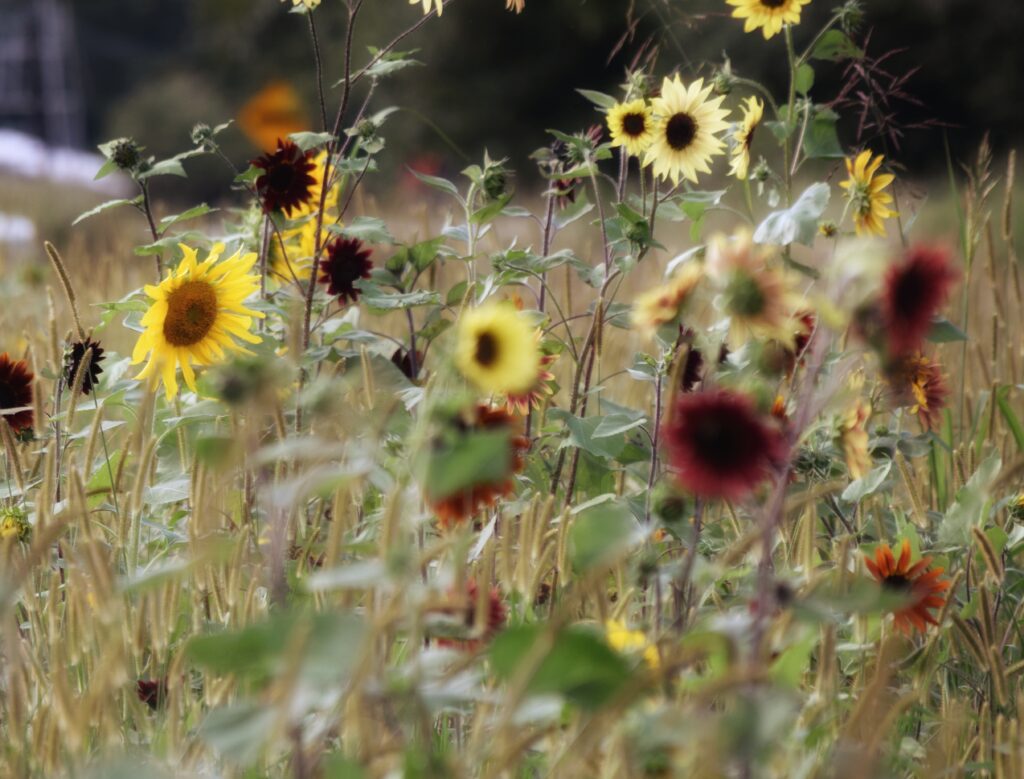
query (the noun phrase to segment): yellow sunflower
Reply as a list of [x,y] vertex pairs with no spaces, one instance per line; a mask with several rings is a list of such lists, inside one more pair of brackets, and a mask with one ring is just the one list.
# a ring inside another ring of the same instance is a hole
[[697,182],[697,172],[710,173],[708,162],[713,156],[724,153],[725,143],[715,135],[729,127],[724,119],[729,112],[720,107],[724,97],[710,98],[713,87],[704,87],[703,79],[698,79],[687,88],[677,75],[672,79],[664,78],[660,97],[652,99],[652,108],[655,115],[654,138],[645,152],[644,165],[653,165],[654,173],[663,178],[670,178],[676,186],[681,176],[692,182]]
[[873,156],[871,150],[865,150],[858,155],[855,160],[849,158],[845,160],[849,178],[839,185],[847,191],[847,197],[853,209],[853,216],[856,234],[860,236],[871,235],[885,236],[884,220],[894,217],[898,214],[887,206],[893,202],[893,197],[884,191],[895,179],[894,174],[879,174],[878,171],[884,160],[882,155]]
[[638,156],[644,152],[653,140],[653,120],[650,108],[645,100],[637,99],[623,103],[618,103],[608,110],[606,120],[611,136],[611,145],[624,147],[627,153],[633,156]]
[[442,15],[443,9],[443,0],[409,0],[410,4],[414,5],[418,3],[422,3],[424,15],[429,14],[435,6],[438,16]]
[[669,280],[655,288],[641,294],[636,299],[632,314],[632,323],[647,337],[653,336],[661,326],[676,319],[685,305],[691,298],[695,289],[703,276],[702,266],[696,262],[689,262],[680,267]]
[[729,173],[742,181],[747,178],[750,161],[750,151],[752,144],[755,130],[762,121],[764,105],[762,101],[755,97],[748,97],[742,109],[743,114],[742,119],[733,135],[735,143],[731,153],[731,165]]
[[622,620],[608,620],[605,624],[605,631],[608,644],[618,652],[627,654],[641,653],[648,667],[657,670],[660,664],[660,659],[657,648],[642,631],[630,629]]
[[[281,231],[280,238],[272,233],[268,256],[270,272],[275,276],[287,282],[294,280],[304,281],[309,279],[312,259],[316,248],[317,215],[324,181],[324,171],[327,155],[325,150],[314,159],[314,168],[311,174],[315,182],[308,201],[297,206],[292,213],[293,220],[306,219],[301,224],[291,229]],[[339,191],[337,186],[332,184],[324,197],[323,242],[327,242],[332,235],[326,231],[326,225],[335,222],[339,201]],[[334,170],[332,165],[332,179]]]
[[455,361],[461,373],[484,393],[519,394],[530,390],[537,380],[541,365],[541,357],[534,329],[512,306],[491,302],[465,312],[459,322],[455,352]]
[[141,380],[157,375],[162,379],[168,400],[178,393],[177,368],[180,364],[185,382],[191,390],[196,391],[194,364],[204,366],[221,361],[227,351],[251,354],[235,340],[258,344],[262,339],[249,331],[254,318],[263,318],[263,313],[245,308],[244,301],[259,289],[259,278],[249,272],[257,258],[255,252],[242,255],[239,251],[227,259],[219,260],[225,246],[215,243],[205,260],[198,262],[196,249],[180,244],[183,259],[158,286],[146,285],[145,292],[153,301],[141,321],[144,330],[134,348],[132,360],[134,365],[149,360],[136,379]]
[[735,7],[732,13],[733,18],[744,19],[744,32],[748,33],[760,28],[765,39],[769,39],[780,32],[785,24],[799,24],[802,6],[810,4],[811,0],[727,0],[728,4]]

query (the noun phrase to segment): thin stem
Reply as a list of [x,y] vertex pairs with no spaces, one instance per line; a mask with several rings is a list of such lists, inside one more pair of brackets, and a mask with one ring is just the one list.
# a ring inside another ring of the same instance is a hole
[[792,205],[792,176],[790,168],[791,152],[790,136],[793,130],[793,107],[795,102],[796,70],[797,66],[794,52],[791,26],[787,24],[783,27],[786,45],[789,70],[789,83],[788,96],[784,121],[785,128],[784,159],[785,182],[787,205]]
[[324,89],[323,72],[320,48],[313,13],[308,11],[306,15],[308,22],[312,42],[315,64],[316,80],[323,132],[327,130],[327,113]]

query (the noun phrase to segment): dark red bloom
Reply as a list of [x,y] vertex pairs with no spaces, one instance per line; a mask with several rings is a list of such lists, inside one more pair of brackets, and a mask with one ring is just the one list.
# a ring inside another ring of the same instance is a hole
[[932,325],[933,319],[948,299],[952,286],[960,276],[952,265],[949,251],[939,246],[916,246],[909,249],[900,262],[892,267],[886,275],[881,301],[881,318],[889,358],[894,359],[919,350]]
[[905,357],[887,367],[887,378],[892,390],[892,403],[897,406],[910,408],[911,413],[917,414],[923,426],[928,429],[932,429],[939,423],[949,392],[939,364],[921,354]]
[[280,210],[290,217],[292,211],[307,203],[311,200],[316,182],[313,173],[315,167],[312,152],[304,152],[293,142],[278,140],[277,150],[263,155],[251,161],[252,165],[265,171],[256,179],[255,185],[264,212],[269,213]]
[[[484,620],[482,633],[463,639],[439,638],[437,644],[473,652],[489,641],[504,627],[507,617],[507,612],[497,587],[492,587],[487,597],[487,613]],[[465,593],[451,593],[453,604],[447,611],[462,617],[462,622],[467,630],[472,630],[476,624],[476,609],[478,601],[479,588],[474,580],[470,579],[467,583]]]
[[167,678],[161,679],[139,679],[136,683],[136,693],[140,701],[146,704],[150,709],[155,711],[166,701],[167,693]]
[[83,341],[79,341],[72,344],[65,354],[64,377],[65,384],[70,388],[73,384],[75,377],[79,370],[87,350],[91,349],[91,353],[88,367],[81,381],[81,390],[83,394],[88,395],[99,381],[99,374],[103,372],[100,362],[104,359],[104,351],[98,342],[87,338]]
[[320,282],[328,286],[328,293],[338,297],[339,303],[352,303],[358,299],[360,292],[355,282],[363,278],[369,278],[372,265],[370,260],[371,250],[365,247],[361,240],[354,238],[337,238],[327,245],[324,258],[320,262],[320,269],[323,275],[319,277]]
[[683,392],[688,393],[693,391],[702,379],[704,364],[703,356],[699,349],[690,345],[687,350],[680,380],[680,388]]
[[785,442],[776,422],[759,414],[750,399],[743,395],[727,390],[708,390],[697,393],[680,394],[663,429],[663,439],[670,467],[682,487],[699,496],[706,498],[740,499],[748,494],[769,475],[773,465],[782,461],[785,455]]
[[398,347],[391,357],[391,361],[410,381],[415,381],[422,368],[424,356],[420,350],[416,350],[415,355],[415,363],[411,351]]
[[25,361],[14,361],[6,352],[0,355],[0,411],[14,432],[19,434],[32,428],[34,421],[32,384],[34,377]]
[[524,456],[530,445],[529,439],[524,436],[511,434],[513,427],[513,417],[503,408],[493,408],[481,403],[475,409],[473,422],[466,427],[467,431],[496,431],[504,428],[510,431],[511,467],[506,476],[498,481],[478,484],[440,499],[431,499],[429,484],[425,490],[427,501],[443,527],[450,527],[472,517],[478,512],[495,504],[499,499],[512,493],[514,489],[513,475],[523,470]]

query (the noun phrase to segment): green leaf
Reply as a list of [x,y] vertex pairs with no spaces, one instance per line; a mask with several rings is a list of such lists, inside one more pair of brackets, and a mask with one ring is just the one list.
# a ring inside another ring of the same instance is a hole
[[998,387],[995,396],[996,402],[1014,438],[1019,450],[1024,451],[1024,428],[1009,402],[1008,396],[1011,389],[1009,386]]
[[151,167],[137,175],[137,179],[141,181],[157,176],[170,175],[187,178],[187,174],[181,162],[180,154],[179,157],[171,158],[154,163]]
[[814,108],[814,113],[805,132],[803,147],[804,154],[810,159],[839,159],[845,156],[838,137],[837,128],[838,115],[829,109],[824,109],[819,106]]
[[813,59],[838,61],[838,60],[859,58],[863,57],[863,51],[853,43],[845,33],[836,28],[825,33],[817,43],[811,55]]
[[135,206],[141,205],[142,201],[142,195],[129,199],[118,199],[107,201],[81,214],[72,222],[72,227],[87,219],[109,210],[126,205]]
[[317,132],[303,131],[303,132],[290,133],[289,137],[302,151],[306,152],[324,146],[331,141],[334,137],[331,133],[325,132]]
[[249,702],[239,702],[210,711],[199,727],[199,736],[219,755],[226,760],[242,766],[249,765],[259,757],[266,745],[278,715],[274,708],[261,703]]
[[927,336],[927,340],[936,343],[944,343],[966,341],[968,337],[962,330],[947,319],[943,317],[939,317],[932,321],[932,326]]
[[755,231],[754,241],[763,244],[786,245],[796,242],[811,246],[818,231],[818,223],[828,204],[830,196],[829,186],[824,183],[816,183],[807,188],[791,208],[770,214]]
[[1002,460],[997,452],[992,452],[981,464],[965,485],[958,490],[954,501],[947,511],[939,526],[938,539],[943,545],[967,547],[971,542],[971,529],[981,524],[986,517],[989,500],[989,492],[999,473],[1002,465]]
[[424,483],[428,486],[432,499],[441,500],[475,485],[500,483],[506,479],[511,469],[511,454],[510,433],[505,430],[463,432],[450,440],[439,442],[439,446],[428,454]]
[[850,483],[840,496],[845,502],[856,503],[877,491],[888,475],[892,466],[891,460],[872,470],[864,476]]
[[436,292],[427,290],[418,290],[406,293],[392,293],[387,291],[375,284],[364,281],[359,285],[363,291],[362,302],[370,308],[382,311],[401,310],[414,307],[428,305],[438,305],[441,301],[440,295]]
[[356,238],[368,243],[379,244],[393,244],[394,240],[384,221],[376,217],[364,216],[356,216],[351,222],[340,228],[340,233],[351,238]]
[[515,677],[522,663],[534,655],[540,642],[551,641],[537,669],[528,680],[527,691],[533,695],[559,694],[585,709],[596,709],[608,702],[620,691],[632,674],[628,660],[612,649],[596,631],[578,626],[571,626],[556,634],[552,640],[548,638],[543,627],[536,625],[521,625],[506,629],[497,636],[490,647],[491,666],[498,678],[507,681]]
[[614,107],[617,103],[615,98],[604,93],[596,91],[583,89],[576,89],[578,93],[598,107],[606,111]]
[[203,216],[218,210],[213,208],[204,203],[185,211],[180,214],[165,217],[161,219],[158,227],[158,233],[162,235],[171,227],[176,224]]
[[555,421],[562,421],[570,433],[562,446],[574,446],[596,456],[611,459],[616,458],[622,451],[625,445],[624,435],[595,438],[593,434],[602,421],[602,417],[592,417],[580,418],[563,409],[551,408],[548,413],[548,418]]
[[470,221],[475,224],[483,224],[489,222],[501,213],[510,201],[512,197],[512,193],[506,193],[497,199],[481,207],[471,214]]
[[643,531],[626,504],[618,501],[592,506],[584,510],[575,518],[569,531],[570,554],[574,570],[584,572],[597,568],[609,567],[625,556],[634,545],[643,539]]
[[808,63],[803,63],[798,67],[795,75],[794,84],[796,91],[802,95],[807,95],[813,86],[815,74],[813,69]]
[[416,178],[423,183],[435,189],[448,193],[461,203],[463,202],[462,198],[455,184],[445,178],[433,176],[408,168],[409,172]]

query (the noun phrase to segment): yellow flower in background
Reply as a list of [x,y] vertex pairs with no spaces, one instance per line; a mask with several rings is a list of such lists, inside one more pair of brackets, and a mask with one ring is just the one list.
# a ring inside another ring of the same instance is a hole
[[484,393],[507,394],[521,394],[533,388],[540,374],[541,360],[535,330],[513,306],[491,302],[465,312],[458,323],[455,353],[455,361],[461,373]]
[[245,103],[238,113],[238,125],[245,135],[257,146],[267,152],[272,152],[277,148],[278,140],[285,140],[292,133],[303,131],[309,128],[309,120],[301,99],[296,91],[289,83],[282,81],[274,81],[268,84]]
[[618,103],[608,111],[606,120],[611,136],[611,146],[616,147],[624,147],[627,153],[633,156],[638,156],[645,151],[653,139],[653,119],[650,108],[644,100],[639,99],[623,103]]
[[[314,168],[311,174],[314,180],[309,200],[297,206],[292,213],[293,220],[306,219],[298,227],[281,231],[280,240],[276,234],[272,234],[268,255],[270,271],[275,276],[286,281],[306,281],[309,277],[316,246],[317,218],[323,187],[327,151],[323,151],[313,160]],[[326,226],[336,222],[339,200],[339,191],[335,182],[334,169],[332,164],[331,184],[324,198],[324,212],[322,241],[325,245],[334,235],[326,230]]]
[[675,271],[672,277],[662,285],[640,295],[636,298],[632,314],[632,323],[648,337],[653,336],[659,327],[676,319],[696,288],[703,275],[702,267],[697,262],[688,262]]
[[424,15],[429,14],[434,7],[436,7],[436,11],[438,16],[442,15],[443,9],[443,0],[409,0],[410,4],[414,5],[421,2],[423,6]]
[[849,388],[855,395],[854,403],[839,421],[838,427],[839,439],[839,447],[842,452],[851,478],[858,479],[866,475],[871,468],[872,462],[868,446],[869,440],[867,424],[872,412],[871,403],[861,396],[865,385],[865,376],[863,370],[858,370],[849,380]]
[[657,648],[642,631],[629,629],[622,620],[608,620],[605,624],[606,637],[610,646],[617,651],[623,653],[641,653],[647,665],[652,669],[657,669],[660,664],[660,660]]
[[802,6],[810,4],[811,0],[727,0],[728,4],[735,7],[732,13],[733,18],[744,19],[744,32],[748,33],[760,28],[766,41],[780,32],[785,24],[799,24]]
[[245,307],[244,301],[259,289],[259,277],[249,272],[257,259],[255,252],[243,255],[239,252],[224,260],[219,259],[225,247],[215,243],[205,260],[198,262],[196,249],[180,243],[184,258],[159,286],[146,285],[145,292],[153,301],[140,322],[144,328],[133,351],[132,364],[149,361],[135,379],[142,380],[157,375],[163,382],[167,398],[173,399],[178,392],[177,369],[180,365],[186,385],[193,391],[197,390],[193,365],[206,366],[224,361],[226,352],[252,354],[235,340],[258,344],[262,339],[250,332],[253,318],[263,318],[263,314]]
[[704,87],[703,79],[698,79],[687,88],[676,74],[674,79],[664,78],[660,97],[652,99],[652,108],[656,118],[653,140],[645,153],[644,165],[653,165],[654,173],[663,178],[672,178],[673,184],[678,185],[680,177],[696,183],[698,172],[710,173],[708,162],[713,156],[724,153],[725,143],[715,135],[729,127],[724,120],[729,112],[720,106],[725,97],[710,98],[713,86]]
[[762,121],[764,105],[762,101],[755,97],[747,97],[742,110],[743,114],[742,119],[733,135],[735,143],[731,153],[731,167],[729,173],[742,181],[747,178],[750,162],[750,152],[755,131]]
[[887,206],[893,202],[893,197],[884,191],[895,179],[894,175],[877,173],[885,158],[881,155],[873,156],[871,150],[864,150],[853,160],[847,158],[845,162],[849,178],[839,185],[847,191],[847,197],[853,209],[853,216],[856,234],[860,236],[871,235],[885,236],[884,220],[894,217],[898,214]]

